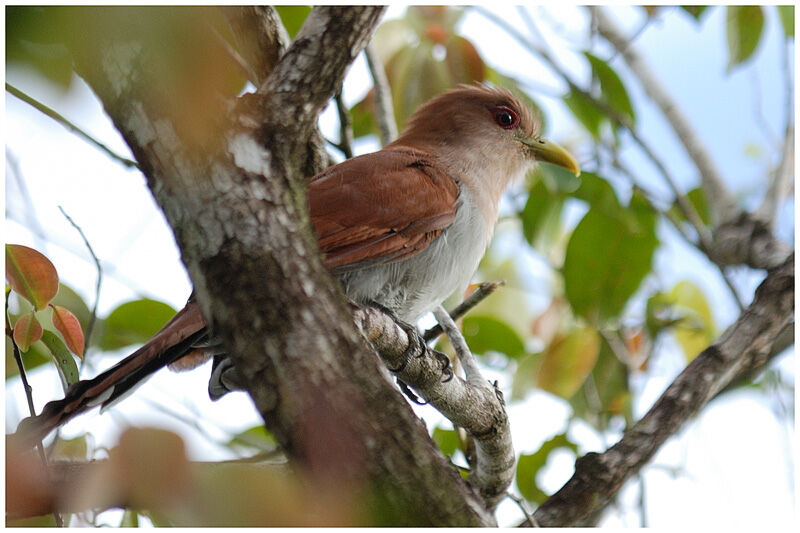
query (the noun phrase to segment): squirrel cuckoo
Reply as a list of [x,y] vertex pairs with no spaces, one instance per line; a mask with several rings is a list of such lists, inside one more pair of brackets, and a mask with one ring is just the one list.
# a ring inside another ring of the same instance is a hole
[[[540,137],[539,122],[527,106],[508,91],[484,86],[462,86],[431,99],[414,113],[400,137],[380,151],[346,160],[310,179],[307,195],[311,221],[326,263],[350,299],[360,304],[376,304],[394,313],[402,321],[412,322],[468,283],[486,249],[496,224],[499,201],[507,185],[527,172],[536,161],[546,161],[580,173],[577,163],[563,148]],[[95,378],[74,384],[63,399],[48,403],[40,415],[24,420],[19,427],[40,437],[74,416],[96,405],[109,406],[165,365],[180,369],[192,368],[224,351],[210,336],[198,304],[191,301],[141,348]],[[225,383],[225,374],[233,368],[226,358],[216,357],[209,392],[214,400],[232,388]]]

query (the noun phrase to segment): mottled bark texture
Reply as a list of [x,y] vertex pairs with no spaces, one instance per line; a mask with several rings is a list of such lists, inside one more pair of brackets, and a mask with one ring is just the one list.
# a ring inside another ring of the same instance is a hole
[[[316,7],[295,39],[255,93],[237,100],[205,98],[205,108],[193,110],[204,116],[187,125],[187,113],[175,112],[183,97],[151,74],[164,50],[131,28],[105,28],[102,33],[87,35],[93,41],[74,48],[79,72],[88,81],[135,155],[175,235],[198,298],[215,333],[221,337],[267,425],[300,468],[323,482],[358,488],[376,496],[371,501],[381,512],[373,516],[395,525],[490,525],[493,521],[480,500],[439,453],[423,426],[387,379],[379,361],[353,328],[351,315],[341,293],[322,263],[308,223],[303,184],[304,172],[314,160],[307,143],[315,128],[317,117],[339,85],[347,67],[365,45],[384,8],[362,7]],[[130,18],[112,15],[103,23],[125,26]]]
[[612,500],[624,483],[644,465],[670,436],[674,434],[712,398],[734,380],[765,365],[776,353],[774,346],[794,321],[794,254],[781,265],[768,272],[768,276],[757,289],[754,300],[733,325],[728,328],[719,339],[695,358],[667,389],[643,418],[630,428],[619,442],[601,454],[591,453],[577,460],[573,477],[555,494],[539,507],[533,517],[541,527],[575,526]]

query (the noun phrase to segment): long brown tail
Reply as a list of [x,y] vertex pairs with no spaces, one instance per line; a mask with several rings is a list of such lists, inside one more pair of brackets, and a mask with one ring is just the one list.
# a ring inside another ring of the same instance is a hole
[[191,301],[143,346],[107,370],[92,379],[79,381],[71,386],[63,399],[47,403],[40,414],[21,421],[13,438],[26,447],[31,447],[54,429],[73,417],[99,405],[104,409],[125,397],[152,374],[184,357],[188,359],[197,358],[198,352],[202,355],[203,349],[197,350],[197,345],[201,345],[208,337],[207,327],[197,302]]

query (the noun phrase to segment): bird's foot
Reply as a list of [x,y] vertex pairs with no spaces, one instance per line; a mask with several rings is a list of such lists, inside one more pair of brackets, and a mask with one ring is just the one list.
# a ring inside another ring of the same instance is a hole
[[[442,364],[442,374],[443,378],[442,383],[446,383],[453,379],[454,375],[453,369],[449,357],[444,353],[434,350],[430,350],[434,355]],[[397,378],[397,383],[400,389],[409,400],[419,405],[425,405],[428,403],[415,394],[405,382]]]
[[373,302],[370,305],[377,308],[391,317],[406,334],[408,339],[408,346],[402,355],[403,359],[400,365],[395,368],[388,368],[389,372],[396,373],[403,371],[416,353],[418,352],[417,357],[422,357],[426,352],[427,346],[424,340],[415,326],[400,319],[395,312],[380,304]]

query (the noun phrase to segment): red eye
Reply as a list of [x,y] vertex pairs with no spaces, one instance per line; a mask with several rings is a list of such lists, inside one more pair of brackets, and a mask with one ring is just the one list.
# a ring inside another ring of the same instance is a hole
[[519,117],[517,113],[509,107],[503,106],[499,106],[493,110],[495,122],[501,127],[505,129],[513,129],[519,125]]

